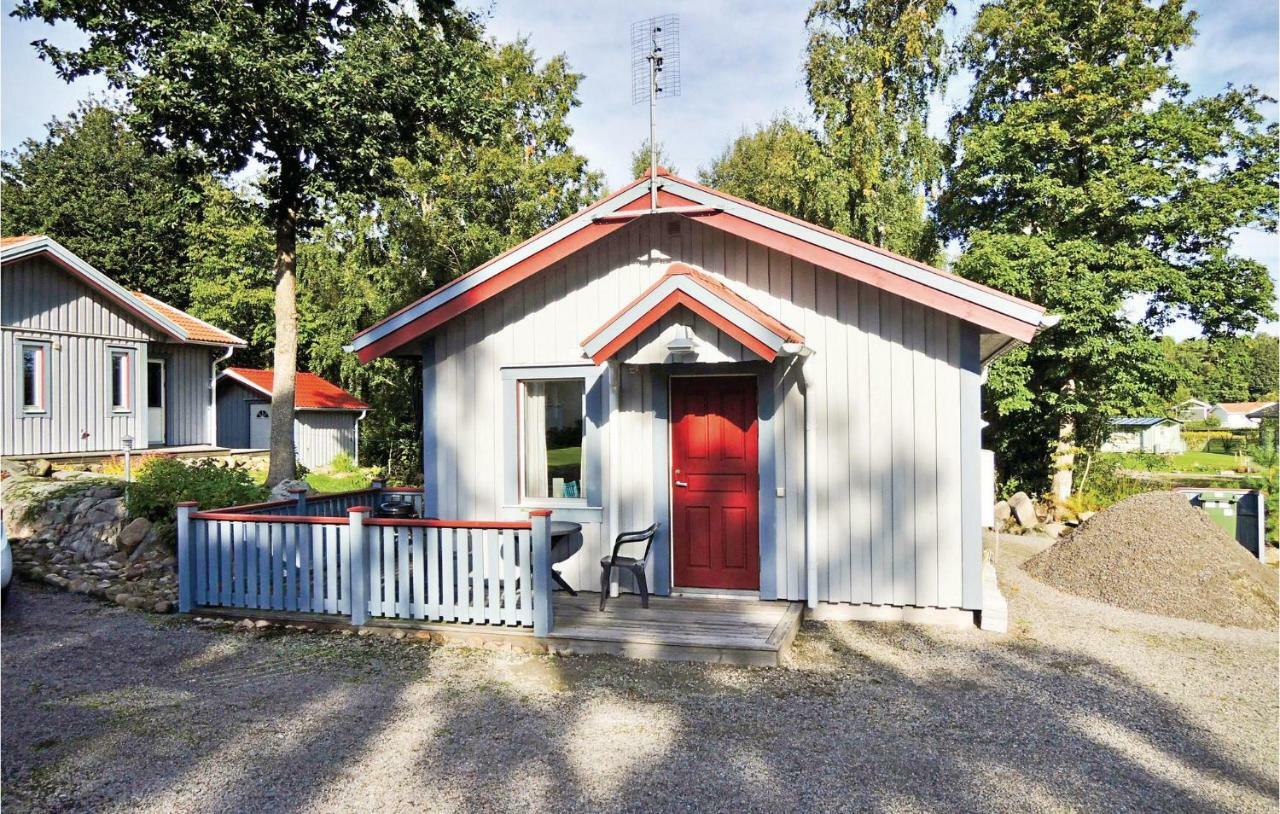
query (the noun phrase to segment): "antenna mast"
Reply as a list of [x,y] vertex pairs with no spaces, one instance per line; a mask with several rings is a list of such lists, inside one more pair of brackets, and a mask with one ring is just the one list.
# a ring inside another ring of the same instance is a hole
[[665,15],[635,22],[632,26],[632,79],[633,105],[647,99],[649,106],[649,136],[650,166],[649,177],[651,210],[657,210],[657,175],[656,102],[660,98],[680,95],[679,46],[679,18],[675,15]]

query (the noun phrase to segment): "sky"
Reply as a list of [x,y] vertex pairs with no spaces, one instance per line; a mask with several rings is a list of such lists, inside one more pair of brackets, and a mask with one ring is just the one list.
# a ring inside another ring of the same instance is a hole
[[[566,54],[573,69],[586,75],[580,87],[581,106],[569,117],[574,129],[573,146],[605,173],[610,189],[630,181],[630,157],[648,133],[647,106],[630,103],[630,25],[638,19],[671,13],[680,15],[682,95],[659,101],[658,136],[677,171],[690,177],[712,162],[736,135],[787,111],[800,115],[807,109],[802,73],[805,1],[779,2],[640,0],[622,3],[593,0],[461,0],[463,6],[480,14],[490,35],[503,42],[525,36],[539,55]],[[1189,5],[1199,12],[1197,44],[1177,56],[1177,72],[1196,94],[1213,94],[1230,84],[1251,84],[1280,99],[1280,5],[1274,0],[1190,0]],[[26,138],[42,136],[46,121],[73,111],[81,99],[106,92],[103,81],[89,77],[68,85],[36,57],[30,41],[45,37],[64,48],[83,41],[78,31],[68,26],[50,27],[9,17],[15,0],[2,0],[5,15],[0,22],[0,147],[10,151]],[[1267,264],[1280,289],[1280,242],[1275,235],[1249,231],[1237,237],[1236,251]],[[938,133],[949,114],[965,97],[967,82],[959,76],[936,106],[930,124]],[[957,13],[947,24],[953,40],[969,26],[977,4],[971,0],[956,0]],[[1177,325],[1171,332],[1179,337],[1194,333],[1193,326]],[[1280,325],[1271,324],[1267,330],[1280,333]],[[1274,103],[1266,112],[1276,118]]]

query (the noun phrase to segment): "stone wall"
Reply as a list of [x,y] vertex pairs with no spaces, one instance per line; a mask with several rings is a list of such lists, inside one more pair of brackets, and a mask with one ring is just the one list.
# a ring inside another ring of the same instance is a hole
[[157,539],[157,532],[145,518],[128,519],[124,501],[123,481],[83,472],[53,471],[48,478],[9,471],[0,485],[6,528],[12,546],[15,570],[27,578],[38,579],[61,588],[90,594],[131,607],[167,613],[176,607],[176,556]]

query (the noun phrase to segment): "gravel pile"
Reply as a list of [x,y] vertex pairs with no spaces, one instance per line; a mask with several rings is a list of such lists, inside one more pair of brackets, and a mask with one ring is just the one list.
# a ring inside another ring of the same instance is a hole
[[1277,575],[1259,562],[1183,496],[1172,492],[1152,492],[1131,497],[1090,518],[1067,536],[1025,563],[1024,569],[1034,577],[1062,591],[1138,611],[1235,627],[1270,629],[1277,625]]

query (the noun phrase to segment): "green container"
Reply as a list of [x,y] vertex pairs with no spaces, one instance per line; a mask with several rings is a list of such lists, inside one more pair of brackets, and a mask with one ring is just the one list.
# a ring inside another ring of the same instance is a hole
[[1214,490],[1178,489],[1186,495],[1193,505],[1205,511],[1213,522],[1254,555],[1263,560],[1264,520],[1265,509],[1261,493],[1255,490]]

